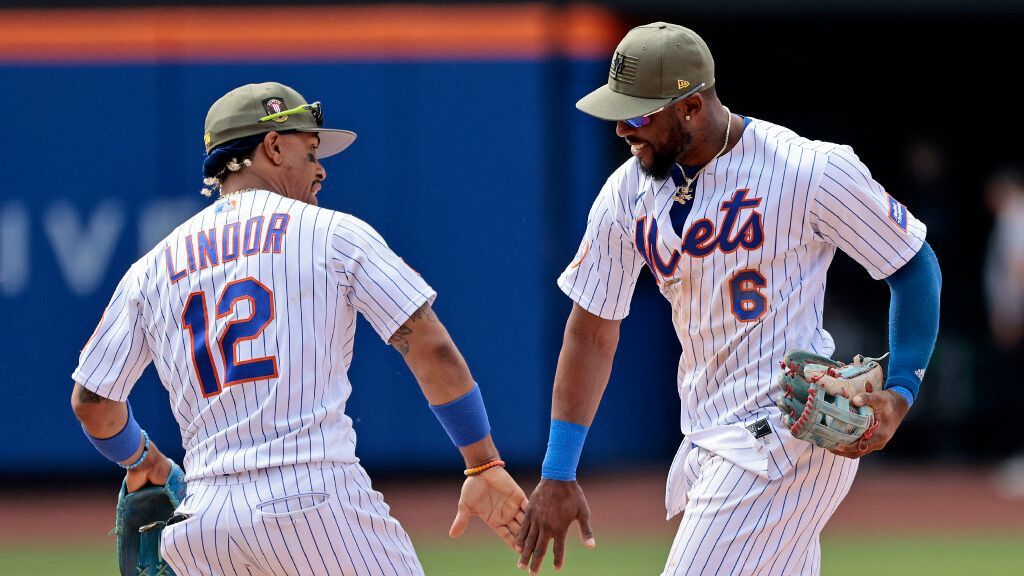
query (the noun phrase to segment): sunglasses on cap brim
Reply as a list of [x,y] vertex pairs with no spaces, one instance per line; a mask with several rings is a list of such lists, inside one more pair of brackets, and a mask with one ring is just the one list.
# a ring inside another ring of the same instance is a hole
[[317,127],[322,127],[323,123],[322,104],[318,101],[311,104],[305,104],[286,110],[265,116],[261,117],[258,121],[262,122],[301,113],[308,110],[312,115],[316,123]]
[[663,106],[655,110],[644,115],[623,120],[625,123],[634,128],[639,128],[648,125],[651,121],[650,117],[662,111],[668,107],[702,90],[706,83],[700,83],[692,89],[681,95],[671,100]]

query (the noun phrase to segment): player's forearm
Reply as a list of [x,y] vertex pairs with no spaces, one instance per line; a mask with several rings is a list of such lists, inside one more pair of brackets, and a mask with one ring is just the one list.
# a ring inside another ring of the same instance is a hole
[[467,468],[471,468],[479,466],[485,463],[500,459],[500,454],[491,436],[487,436],[475,443],[459,448],[460,452],[463,457]]
[[434,343],[421,352],[421,357],[412,359],[407,356],[407,361],[417,380],[424,395],[430,404],[445,404],[463,395],[473,387],[474,382],[468,367],[454,343],[447,339]]
[[926,242],[914,257],[903,267],[886,280],[891,290],[890,315],[890,350],[889,373],[885,388],[893,388],[911,404],[916,397],[935,344],[938,332],[941,283],[941,274],[936,257],[930,246]]
[[577,468],[587,433],[608,382],[619,335],[619,321],[606,320],[588,312],[575,304],[567,322],[554,383],[552,403],[552,419],[547,449],[542,467],[542,480],[575,481]]
[[552,419],[590,426],[609,380],[619,335],[619,322],[601,319],[575,306],[567,323],[555,377],[552,401]]
[[108,438],[115,435],[124,428],[128,418],[127,404],[105,398],[94,393],[76,383],[72,394],[71,401],[72,408],[76,416],[89,434],[97,438]]
[[466,394],[473,386],[473,379],[466,363],[447,331],[428,304],[424,304],[392,337],[389,342],[402,354],[405,361],[414,375],[429,403],[433,405],[445,404]]
[[[73,411],[94,444],[100,443],[97,448],[114,443],[119,443],[114,437],[122,437],[124,432],[129,426],[130,412],[127,403],[111,400],[98,395],[76,383],[73,390],[71,401]],[[120,454],[112,459],[126,466],[138,461],[145,449],[144,439],[140,436],[127,439],[125,444],[104,455],[111,457],[115,452]],[[147,467],[143,461],[138,468]]]
[[425,304],[406,321],[390,339],[390,343],[400,352],[416,378],[431,408],[462,455],[468,469],[499,459],[499,454],[490,435],[490,428],[481,393],[474,381],[467,365],[445,328],[429,305]]

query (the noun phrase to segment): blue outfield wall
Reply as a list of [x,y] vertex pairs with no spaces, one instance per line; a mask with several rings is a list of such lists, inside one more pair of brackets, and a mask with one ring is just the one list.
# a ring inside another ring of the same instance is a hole
[[[351,213],[371,223],[440,293],[435,306],[482,386],[498,444],[513,468],[538,469],[546,441],[552,378],[569,303],[553,280],[575,252],[592,199],[609,173],[625,156],[608,152],[612,125],[591,119],[573,109],[575,100],[605,80],[607,61],[549,58],[538,60],[284,64],[177,64],[0,66],[9,122],[19,127],[0,140],[5,175],[0,198],[0,303],[7,326],[2,337],[0,370],[6,376],[0,449],[0,473],[30,474],[74,470],[100,472],[111,468],[86,442],[69,408],[70,372],[117,282],[130,263],[208,200],[199,195],[203,119],[210,103],[234,86],[256,81],[279,80],[324,103],[327,125],[355,130],[360,137],[350,150],[324,162],[329,175],[319,201],[326,207]],[[667,308],[645,278],[625,330],[613,377],[583,459],[585,467],[663,459],[679,441],[674,375],[677,346],[668,327]],[[348,408],[358,435],[358,453],[372,471],[457,470],[462,461],[429,410],[403,360],[360,320],[350,377],[355,388]],[[155,372],[149,368],[130,396],[138,418],[170,455],[181,458],[180,438]]]

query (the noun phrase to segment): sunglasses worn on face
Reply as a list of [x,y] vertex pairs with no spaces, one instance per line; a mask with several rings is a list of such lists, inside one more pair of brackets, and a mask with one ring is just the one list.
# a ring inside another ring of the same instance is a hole
[[322,107],[320,102],[318,101],[311,104],[304,104],[297,107],[272,114],[262,117],[258,120],[261,122],[275,119],[300,113],[304,111],[309,111],[312,115],[316,123],[317,127],[322,127],[323,121]]
[[634,128],[639,128],[648,125],[651,121],[650,117],[662,111],[668,107],[686,98],[703,89],[706,83],[700,83],[692,89],[681,95],[673,99],[663,106],[645,115],[623,120],[625,123]]

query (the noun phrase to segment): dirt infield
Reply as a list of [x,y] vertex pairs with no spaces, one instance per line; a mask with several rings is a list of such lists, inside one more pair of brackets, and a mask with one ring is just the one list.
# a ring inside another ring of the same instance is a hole
[[[964,534],[1024,533],[1024,499],[1001,499],[992,488],[992,474],[989,470],[948,467],[910,468],[863,465],[850,493],[826,529],[827,534],[865,533]],[[55,543],[87,547],[113,541],[107,534],[112,527],[116,489],[83,492],[77,494],[42,492],[29,488],[0,492],[0,546]],[[598,535],[673,535],[678,518],[666,523],[663,500],[664,474],[650,471],[636,474],[582,479],[592,510],[592,524]],[[454,514],[460,483],[457,478],[449,482],[410,482],[382,481],[374,487],[383,492],[393,512],[415,538],[444,537]],[[468,536],[484,536],[485,530],[475,521]]]

